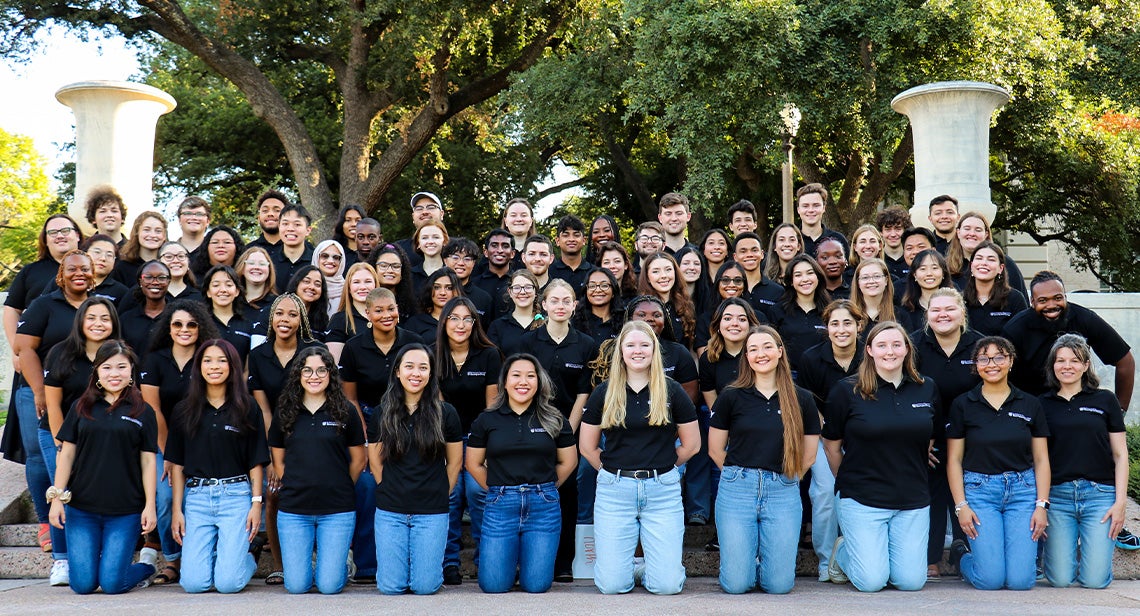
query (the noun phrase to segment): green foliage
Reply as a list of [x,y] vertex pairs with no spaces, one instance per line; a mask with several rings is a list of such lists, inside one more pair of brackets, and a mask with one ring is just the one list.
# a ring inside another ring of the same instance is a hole
[[1130,465],[1129,468],[1128,491],[1128,496],[1136,501],[1140,501],[1140,425],[1133,425],[1128,427],[1126,434]]
[[0,229],[4,229],[0,236],[0,288],[7,288],[22,265],[35,260],[36,256],[37,235],[43,220],[50,213],[56,201],[49,188],[48,177],[45,170],[46,162],[35,149],[32,138],[12,134],[0,129]]

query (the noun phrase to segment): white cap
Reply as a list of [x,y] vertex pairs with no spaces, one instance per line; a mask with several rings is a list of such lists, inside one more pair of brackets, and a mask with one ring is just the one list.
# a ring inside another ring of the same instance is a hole
[[433,201],[442,210],[443,208],[442,203],[438,196],[430,192],[417,192],[411,197],[410,206],[414,208],[417,201],[425,197]]

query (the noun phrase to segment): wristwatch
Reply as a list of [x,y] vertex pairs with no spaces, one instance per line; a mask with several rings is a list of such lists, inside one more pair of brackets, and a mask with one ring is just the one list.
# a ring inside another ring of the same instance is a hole
[[251,496],[251,503],[262,503],[263,501],[263,496],[259,495],[255,495],[257,496]]
[[1047,500],[1037,500],[1036,503],[1036,507],[1048,510],[1050,509],[1050,502]]

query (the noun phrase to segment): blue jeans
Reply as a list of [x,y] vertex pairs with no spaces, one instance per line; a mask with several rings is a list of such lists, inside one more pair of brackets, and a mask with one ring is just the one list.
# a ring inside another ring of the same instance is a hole
[[433,514],[400,514],[377,508],[375,515],[375,536],[382,538],[383,546],[377,543],[377,587],[382,594],[403,594],[409,591],[415,594],[432,594],[439,590],[443,582],[441,563],[447,543],[449,518],[447,513]]
[[155,568],[151,565],[131,562],[141,529],[140,513],[112,516],[90,513],[69,505],[65,507],[66,519],[65,529],[73,558],[69,559],[69,580],[71,589],[78,594],[91,594],[101,586],[105,594],[120,594],[131,590],[140,582],[154,574]]
[[376,482],[370,469],[366,467],[360,475],[355,485],[356,521],[352,540],[353,556],[356,571],[358,576],[374,576],[376,571],[376,540],[374,523]]
[[686,579],[684,566],[681,561],[684,531],[684,515],[680,486],[681,472],[675,469],[650,479],[623,478],[604,469],[598,473],[594,523],[596,553],[595,570],[595,586],[604,594],[628,593],[634,586],[634,555],[639,539],[644,550],[646,569],[644,583],[646,590],[656,594],[676,594],[682,590]]
[[698,452],[687,461],[684,476],[684,504],[686,516],[701,515],[707,520],[711,518],[710,512],[714,489],[713,480],[716,468],[708,454],[708,435],[710,412],[706,405],[700,405],[697,409],[698,426],[701,437],[701,446]]
[[802,511],[798,480],[770,471],[727,465],[721,472],[716,507],[716,526],[721,545],[719,582],[725,592],[735,594],[747,592],[758,584],[764,592],[774,594],[787,594],[794,585]]
[[970,541],[971,551],[963,556],[960,565],[961,576],[976,588],[983,590],[996,590],[1004,587],[1013,590],[1028,590],[1036,584],[1037,542],[1033,540],[1030,528],[1036,497],[1035,473],[1032,468],[1024,471],[989,475],[968,471],[964,472],[965,497],[978,519],[977,538]]
[[160,450],[156,455],[157,474],[156,497],[157,532],[159,536],[164,560],[173,561],[181,558],[182,547],[174,540],[171,529],[172,513],[172,488],[169,482],[170,478],[162,479],[164,460],[163,454]]
[[[459,566],[460,560],[462,529],[462,514],[465,507],[469,512],[471,523],[471,534],[476,546],[476,562],[478,562],[478,555],[483,514],[484,489],[465,470],[461,470],[455,486],[449,496],[449,523],[446,548],[443,559],[443,566]],[[467,436],[464,436],[464,456],[466,450]]]
[[[279,510],[277,519],[281,548],[285,588],[290,594],[306,593],[315,585],[321,594],[335,594],[340,592],[347,583],[347,559],[355,523],[355,511],[320,515],[294,514]],[[315,571],[312,557],[315,546],[316,552]]]
[[823,442],[820,438],[816,459],[811,468],[811,478],[808,489],[811,504],[812,536],[812,544],[819,561],[819,574],[826,574],[839,529],[837,511],[838,499],[835,493],[835,477],[831,470],[825,454]]
[[180,584],[189,593],[207,592],[213,586],[219,593],[237,593],[246,586],[256,569],[256,564],[249,550],[248,534],[245,528],[246,519],[251,507],[251,488],[248,482],[242,483],[185,488],[184,509],[186,531],[183,541],[183,559]]
[[52,485],[55,477],[49,477],[45,461],[41,449],[39,437],[39,419],[36,413],[33,390],[27,386],[21,386],[13,393],[17,414],[21,443],[25,453],[24,463],[26,480],[36,516],[39,523],[48,523],[49,506],[43,497],[48,487]]
[[510,591],[517,577],[520,586],[525,592],[539,593],[547,591],[553,583],[555,559],[559,543],[562,519],[557,488],[553,482],[537,485],[491,486],[486,494],[478,571],[478,582],[484,593],[500,593]]
[[593,524],[594,508],[597,480],[597,472],[584,457],[580,457],[577,468],[576,477],[579,493],[577,519],[577,524]]
[[1114,538],[1109,536],[1110,522],[1100,522],[1116,500],[1115,486],[1079,479],[1052,486],[1050,493],[1050,508],[1048,512],[1049,532],[1045,544],[1045,576],[1053,586],[1064,587],[1072,585],[1074,581],[1087,588],[1105,588],[1113,581],[1112,561],[1114,549]]
[[[56,470],[56,458],[57,452],[54,438],[49,430],[39,428],[38,437],[40,448],[46,468],[47,475],[53,486]],[[53,560],[68,560],[66,536],[65,531],[51,526],[50,533],[52,544]],[[32,500],[37,500],[34,494],[32,494]]]
[[899,590],[919,590],[925,585],[927,568],[926,555],[929,527],[929,507],[910,510],[893,510],[870,507],[840,495],[838,507],[838,521],[845,540],[832,556],[857,589],[866,592],[877,592],[889,583]]

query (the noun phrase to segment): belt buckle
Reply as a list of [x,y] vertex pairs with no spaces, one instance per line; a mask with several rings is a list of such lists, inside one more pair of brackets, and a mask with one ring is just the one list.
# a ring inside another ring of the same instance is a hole
[[637,470],[633,472],[635,479],[643,480],[653,478],[653,471],[647,470]]

